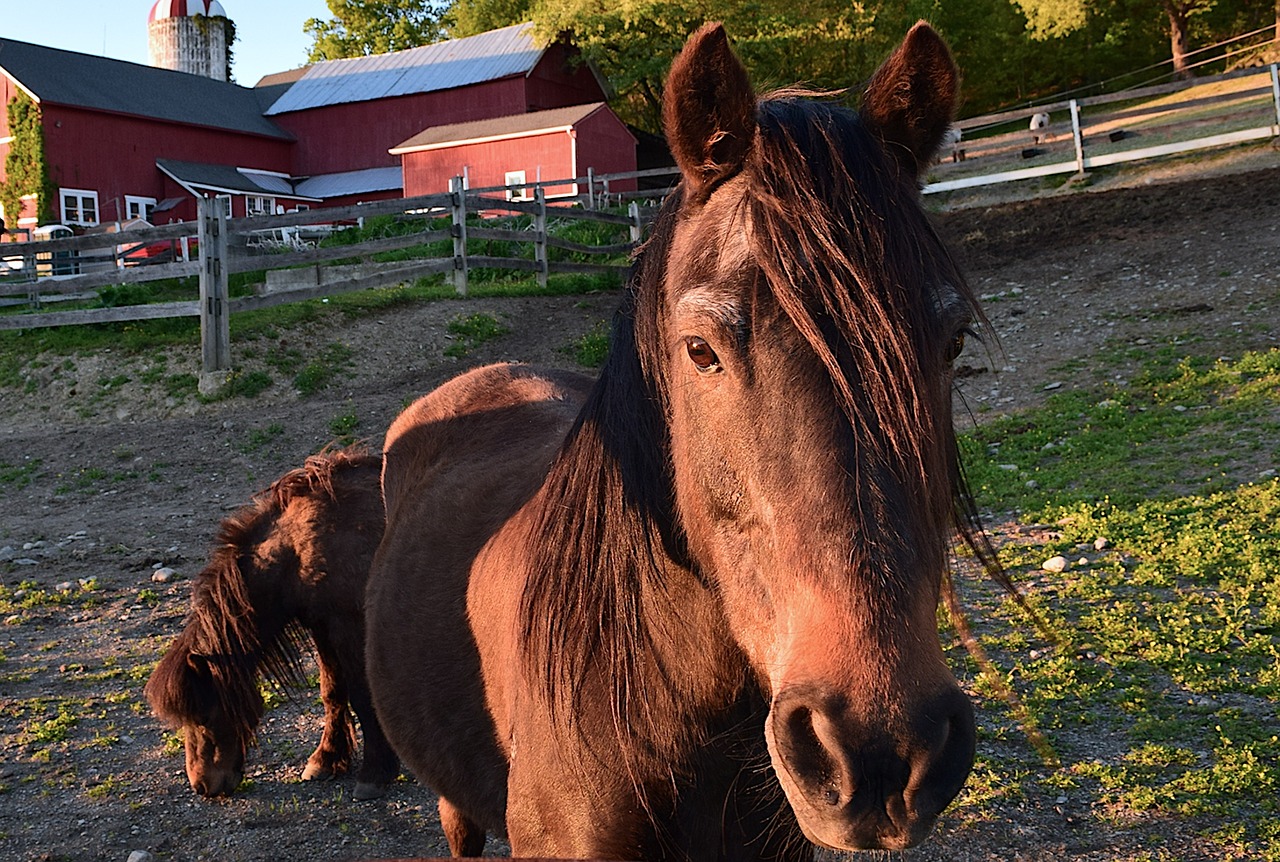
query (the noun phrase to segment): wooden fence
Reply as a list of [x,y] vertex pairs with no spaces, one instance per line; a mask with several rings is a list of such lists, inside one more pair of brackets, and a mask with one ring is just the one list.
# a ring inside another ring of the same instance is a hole
[[[626,264],[551,260],[550,248],[583,255],[626,255],[637,245],[656,207],[640,205],[640,197],[661,198],[663,190],[620,194],[610,191],[610,183],[636,174],[580,177],[584,192],[578,206],[549,204],[542,188],[575,182],[557,179],[534,185],[532,200],[507,199],[515,190],[503,188],[464,189],[461,176],[453,179],[450,193],[264,217],[228,219],[220,199],[199,199],[199,217],[193,222],[37,242],[0,243],[0,302],[28,306],[24,313],[0,315],[0,330],[194,316],[200,317],[202,356],[201,391],[216,391],[232,369],[228,319],[232,313],[397,284],[436,274],[448,274],[458,294],[467,294],[469,271],[479,268],[532,272],[544,287],[549,273],[624,272]],[[47,310],[61,300],[95,298],[101,288],[198,275],[199,295],[194,300],[74,310]],[[422,229],[351,244],[324,245],[306,238],[335,225],[362,223],[377,216],[392,216],[401,221],[421,221]],[[548,231],[548,221],[585,220],[627,227],[627,242],[590,246],[560,238]],[[374,254],[451,240],[452,255],[383,263],[369,261]],[[229,297],[229,275],[266,270],[266,283],[255,296]],[[532,258],[482,255],[471,250],[479,240],[532,245]],[[167,262],[133,265],[139,248],[162,251]],[[518,229],[509,220],[468,218],[477,215],[526,215],[529,229]],[[626,215],[601,207],[625,202]],[[344,266],[334,261],[363,257],[364,263]],[[672,170],[641,171],[640,176],[664,176]],[[435,227],[447,215],[449,227]]]
[[[923,192],[929,194],[1062,174],[1081,174],[1099,167],[1280,137],[1280,77],[1274,64],[1220,75],[1084,98],[1066,100],[962,120],[956,124],[963,137],[943,153],[944,160],[933,168]],[[1040,113],[1050,116],[1050,127],[1034,132],[1029,127],[1029,119]]]

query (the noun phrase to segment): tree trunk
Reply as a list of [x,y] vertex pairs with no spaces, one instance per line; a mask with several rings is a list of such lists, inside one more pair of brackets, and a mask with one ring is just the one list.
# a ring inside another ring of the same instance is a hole
[[1188,39],[1188,14],[1184,4],[1171,0],[1163,0],[1169,21],[1174,78],[1185,79],[1192,77],[1191,72],[1187,67]]

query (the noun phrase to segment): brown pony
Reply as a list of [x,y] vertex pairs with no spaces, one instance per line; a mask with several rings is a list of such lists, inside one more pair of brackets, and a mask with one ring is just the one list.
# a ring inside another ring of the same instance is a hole
[[193,790],[207,798],[231,793],[242,782],[246,750],[253,744],[264,706],[257,682],[263,676],[286,690],[303,684],[300,654],[307,632],[315,644],[325,716],[323,735],[303,774],[304,780],[328,778],[348,772],[357,744],[348,705],[354,708],[364,734],[365,754],[354,793],[356,799],[373,798],[400,772],[398,760],[386,741],[374,713],[364,669],[364,591],[370,563],[383,532],[384,518],[380,489],[381,458],[356,448],[310,457],[304,467],[285,474],[249,504],[223,520],[209,563],[193,582],[191,610],[183,629],[165,654],[144,689],[156,716],[184,731],[187,775]]
[[922,841],[971,771],[975,735],[972,709],[944,662],[935,619],[956,529],[981,553],[987,550],[961,477],[951,413],[951,365],[967,332],[982,320],[975,300],[919,205],[919,179],[951,121],[958,74],[944,42],[919,23],[873,77],[857,112],[791,90],[758,100],[720,25],[695,33],[673,66],[664,94],[664,121],[683,182],[665,204],[625,293],[603,372],[563,441],[570,400],[554,381],[492,368],[447,384],[399,416],[386,437],[384,475],[388,528],[370,575],[368,664],[375,705],[390,740],[412,770],[440,794],[442,823],[455,855],[478,855],[487,830],[506,834],[516,856],[622,859],[810,859],[813,843],[836,849],[905,848]]

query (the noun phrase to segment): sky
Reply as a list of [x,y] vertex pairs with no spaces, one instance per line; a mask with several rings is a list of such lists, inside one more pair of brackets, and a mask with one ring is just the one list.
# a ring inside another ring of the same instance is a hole
[[[155,0],[0,0],[0,37],[143,64],[148,64],[147,19]],[[309,18],[332,19],[326,0],[219,0],[238,32],[233,49],[232,77],[241,85],[252,86],[264,75],[288,70],[305,64],[311,38],[303,32],[303,25]]]

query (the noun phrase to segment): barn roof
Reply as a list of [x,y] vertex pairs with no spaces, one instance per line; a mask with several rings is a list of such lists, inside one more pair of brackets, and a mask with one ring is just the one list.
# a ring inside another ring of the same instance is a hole
[[168,159],[157,159],[156,165],[166,174],[189,191],[196,189],[212,190],[223,193],[278,196],[317,201],[325,199],[403,189],[401,166],[369,168],[301,178],[282,175],[278,173],[220,164],[190,162]]
[[196,75],[7,39],[0,37],[0,73],[5,74],[41,103],[64,105],[235,131],[291,141],[293,137],[263,115],[258,95],[252,89]]
[[313,198],[314,196],[300,193],[295,188],[296,183],[292,178],[271,172],[218,164],[191,162],[168,159],[156,159],[156,165],[166,174],[189,191],[199,188],[223,193],[274,196],[278,195],[294,198]]
[[296,186],[297,192],[308,197],[324,199],[386,191],[401,190],[404,185],[401,165],[391,167],[370,168],[309,177],[301,180]]
[[357,58],[325,61],[313,64],[267,111],[268,116],[312,108],[443,90],[530,73],[545,51],[534,42],[531,24],[519,24],[472,36],[401,51]]
[[608,110],[603,102],[587,104],[507,116],[490,119],[430,127],[393,148],[389,151],[395,155],[462,144],[525,136],[571,128],[601,109]]

